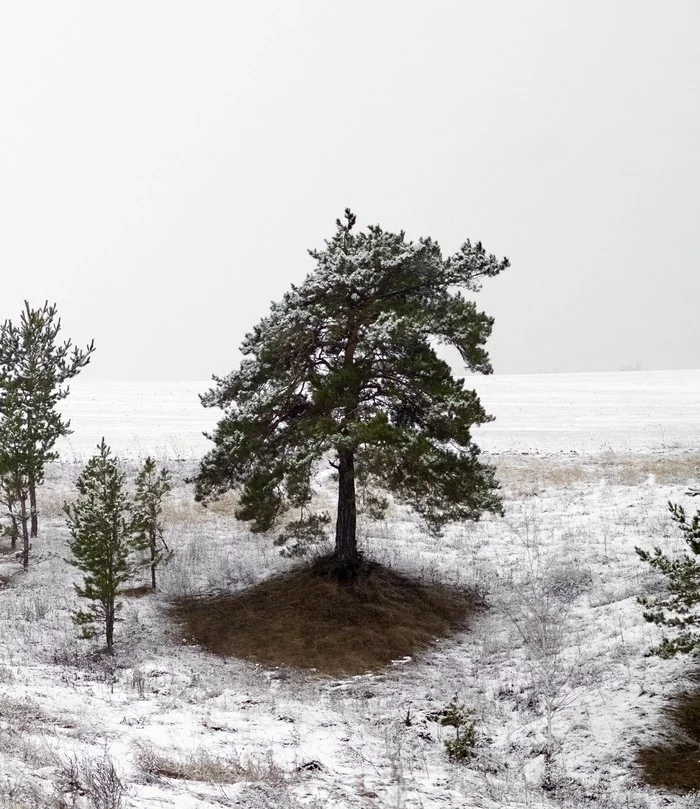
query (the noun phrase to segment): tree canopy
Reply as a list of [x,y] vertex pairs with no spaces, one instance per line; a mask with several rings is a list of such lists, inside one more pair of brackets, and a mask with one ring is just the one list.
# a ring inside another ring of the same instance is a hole
[[312,475],[325,460],[336,470],[338,482],[335,553],[338,575],[356,576],[360,562],[356,539],[356,482],[376,514],[386,505],[382,491],[412,506],[435,534],[448,522],[478,518],[484,512],[502,509],[492,466],[479,461],[479,450],[472,440],[472,427],[490,421],[475,392],[453,377],[449,365],[436,354],[436,343],[456,347],[468,370],[487,374],[492,371],[485,345],[494,322],[466,296],[479,290],[483,278],[496,276],[510,264],[467,240],[454,255],[443,258],[439,244],[428,237],[409,242],[403,231],[393,234],[373,225],[364,232],[355,232],[356,216],[349,209],[323,250],[309,252],[317,265],[300,286],[293,286],[243,340],[241,367],[225,377],[214,377],[215,386],[201,400],[206,407],[220,407],[226,412],[211,436],[214,445],[202,461],[196,480],[196,499],[206,502],[233,488],[241,491],[236,517],[249,522],[253,531],[269,531],[289,507],[300,509],[297,534],[322,525],[325,516],[311,513]]

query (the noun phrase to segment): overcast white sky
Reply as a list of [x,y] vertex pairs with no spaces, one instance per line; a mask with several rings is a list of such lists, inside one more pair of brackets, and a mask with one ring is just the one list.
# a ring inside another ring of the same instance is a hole
[[347,205],[361,222],[433,237],[450,253],[467,237],[512,260],[512,269],[487,284],[479,301],[497,320],[490,348],[495,372],[617,370],[623,366],[694,369],[700,366],[700,6],[697,0],[450,2],[294,0],[242,2],[30,2],[0,5],[0,319],[18,317],[23,302],[57,301],[67,337],[97,344],[89,378],[206,379],[236,367],[240,340],[286,289],[314,267],[305,250],[320,246]]

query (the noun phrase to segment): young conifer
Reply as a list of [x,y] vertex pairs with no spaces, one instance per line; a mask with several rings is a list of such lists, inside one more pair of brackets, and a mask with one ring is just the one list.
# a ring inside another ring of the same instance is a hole
[[17,539],[22,535],[22,550],[21,557],[24,570],[28,570],[30,545],[29,528],[30,515],[28,505],[30,494],[30,471],[32,467],[32,456],[26,442],[26,417],[18,403],[19,394],[15,386],[11,385],[0,391],[0,499],[5,506],[10,520],[9,532],[14,549]]
[[70,433],[70,422],[63,420],[57,409],[58,403],[69,395],[69,389],[65,383],[79,373],[89,362],[95,343],[90,343],[84,351],[72,346],[71,339],[59,344],[57,340],[61,325],[56,306],[46,303],[39,309],[32,309],[26,300],[18,326],[7,320],[0,327],[0,392],[13,391],[13,397],[0,396],[0,418],[14,418],[18,413],[21,417],[21,452],[26,462],[26,473],[28,477],[31,520],[31,536],[36,538],[38,529],[37,487],[43,483],[45,465],[59,456],[52,449],[57,439]]
[[693,556],[686,553],[673,557],[668,556],[657,546],[652,553],[636,547],[637,555],[667,578],[668,593],[659,597],[639,597],[638,602],[647,609],[644,613],[644,619],[660,626],[672,628],[676,634],[672,638],[664,637],[659,645],[651,649],[649,653],[668,659],[679,653],[700,653],[700,633],[697,628],[700,624],[700,558],[700,515],[700,510],[689,520],[682,506],[668,502],[672,519],[682,533],[686,543]]
[[73,503],[63,505],[71,538],[69,546],[73,556],[72,563],[85,574],[83,583],[75,588],[79,596],[92,602],[87,609],[76,611],[73,621],[82,629],[82,637],[94,637],[98,632],[98,625],[103,625],[108,650],[112,651],[114,627],[119,606],[116,600],[121,587],[133,574],[135,567],[129,557],[136,548],[133,506],[125,488],[125,476],[120,470],[103,438],[96,454],[86,464],[76,483],[80,498]]
[[[482,278],[495,276],[509,265],[486,252],[480,243],[465,242],[456,254],[444,259],[438,244],[428,237],[408,242],[403,232],[390,233],[377,226],[355,233],[356,217],[348,210],[324,250],[310,252],[317,266],[299,287],[293,286],[246,338],[242,346],[243,361],[240,368],[224,378],[213,377],[217,385],[202,398],[203,405],[221,407],[226,413],[211,436],[214,446],[202,461],[196,481],[196,499],[206,502],[233,488],[241,490],[237,516],[250,522],[253,531],[268,531],[288,507],[298,508],[303,517],[295,523],[303,541],[325,522],[311,511],[312,478],[320,463],[329,462],[336,472],[338,489],[334,560],[330,571],[340,579],[355,579],[362,568],[356,533],[356,484],[373,492],[389,491],[397,500],[411,504],[434,534],[448,522],[477,518],[484,512],[502,509],[492,466],[479,462],[479,450],[472,440],[472,427],[490,421],[475,392],[453,377],[449,365],[434,352],[436,342],[454,346],[469,370],[488,374],[492,370],[484,345],[494,322],[464,295],[478,291]],[[388,501],[373,498],[375,510]]]
[[162,520],[162,499],[172,490],[171,476],[168,470],[164,468],[157,472],[155,460],[149,456],[145,459],[144,464],[138,475],[136,483],[134,523],[138,531],[137,542],[149,552],[152,589],[156,590],[156,568],[169,551],[164,535],[164,528]]

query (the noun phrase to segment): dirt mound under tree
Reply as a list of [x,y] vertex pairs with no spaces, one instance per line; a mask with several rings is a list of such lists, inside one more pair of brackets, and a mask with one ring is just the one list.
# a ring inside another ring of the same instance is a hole
[[463,628],[477,607],[478,599],[472,594],[447,585],[424,583],[375,563],[366,563],[359,580],[351,584],[338,582],[332,574],[333,557],[324,557],[311,564],[299,567],[237,593],[209,598],[179,600],[173,607],[186,639],[195,641],[215,654],[253,660],[269,667],[285,666],[308,669],[335,676],[357,674],[385,666],[393,660],[416,654],[435,641]]

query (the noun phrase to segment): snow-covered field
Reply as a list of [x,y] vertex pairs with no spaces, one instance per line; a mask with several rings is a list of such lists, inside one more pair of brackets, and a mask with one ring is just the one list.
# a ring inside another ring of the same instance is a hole
[[[700,422],[700,372],[691,370],[611,373],[472,376],[467,380],[479,393],[488,412],[496,416],[496,421],[479,428],[476,436],[483,449],[492,452],[534,451],[552,453],[575,451],[579,452],[667,450],[700,446],[697,426]],[[201,407],[198,396],[211,386],[211,382],[89,382],[78,378],[63,408],[66,417],[71,419],[75,432],[60,447],[66,459],[90,456],[103,435],[116,452],[135,458],[150,453],[160,457],[197,458],[209,447],[201,432],[213,429],[221,413]]]
[[[661,709],[690,672],[689,660],[665,662],[642,656],[659,635],[643,619],[635,596],[662,586],[637,558],[633,546],[679,548],[682,544],[665,511],[668,499],[694,506],[683,493],[700,482],[700,371],[475,377],[474,384],[497,421],[476,431],[475,439],[498,466],[505,496],[506,516],[452,527],[440,541],[425,536],[408,510],[395,507],[387,521],[360,526],[366,551],[399,569],[477,588],[490,606],[475,617],[469,630],[412,660],[403,660],[379,673],[338,680],[215,657],[181,640],[165,609],[172,597],[244,587],[288,566],[268,539],[252,536],[234,521],[226,504],[204,511],[195,505],[185,479],[208,444],[200,433],[214,426],[218,413],[202,409],[196,396],[208,383],[90,383],[77,379],[65,408],[76,432],[60,447],[63,459],[52,466],[40,495],[41,529],[26,576],[10,554],[1,558],[0,574],[8,583],[0,592],[0,806],[91,806],[109,809],[118,790],[94,786],[110,760],[124,785],[123,806],[144,807],[402,807],[406,808],[586,806],[634,809],[698,805],[690,798],[666,795],[643,786],[634,762],[635,750],[670,733]],[[78,603],[72,587],[78,573],[65,560],[67,535],[61,509],[83,462],[102,435],[127,465],[151,452],[171,467],[178,482],[167,506],[168,542],[175,552],[156,595],[126,600],[117,632],[118,651],[113,661],[95,656],[90,642],[77,640],[69,616]],[[466,766],[448,762],[442,741],[454,732],[429,720],[455,695],[476,714],[477,756]],[[548,715],[555,749],[549,790],[542,789]]]

